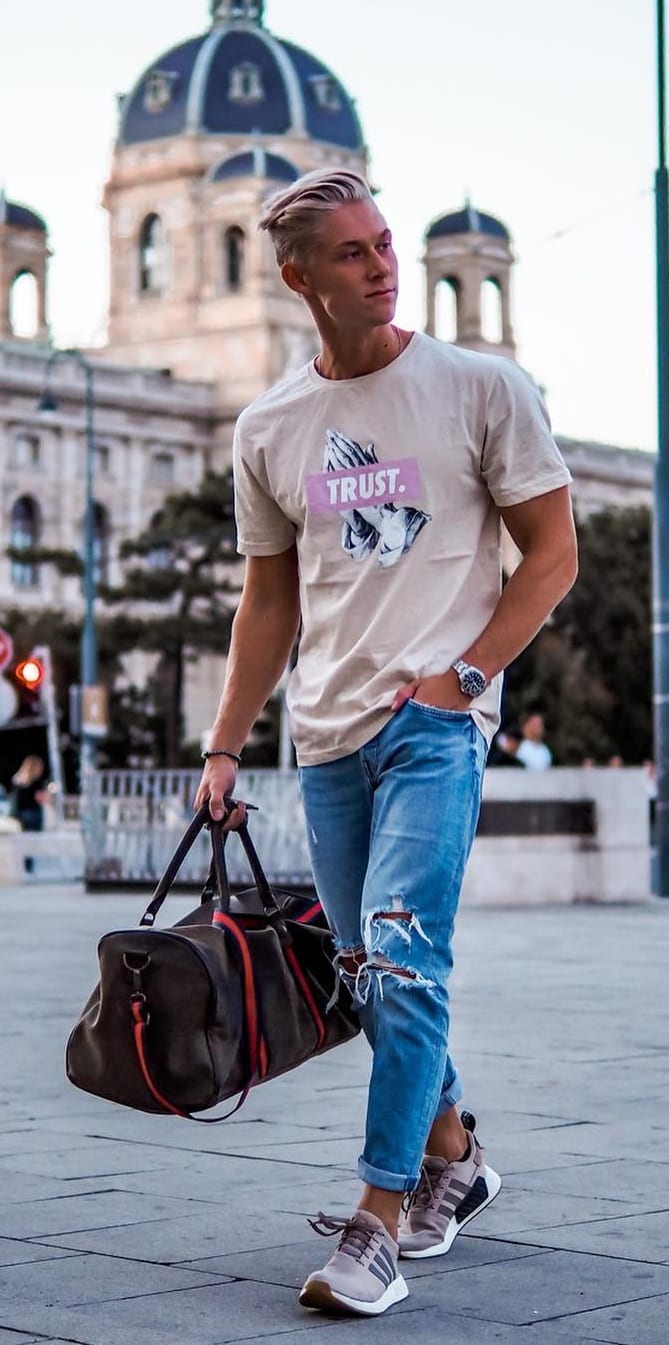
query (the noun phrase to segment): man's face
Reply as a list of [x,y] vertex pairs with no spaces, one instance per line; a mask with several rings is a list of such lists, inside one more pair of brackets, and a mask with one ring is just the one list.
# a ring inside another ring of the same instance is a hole
[[397,298],[397,260],[393,250],[391,233],[384,218],[371,200],[346,203],[324,214],[320,235],[303,266],[298,268],[304,287],[301,291],[307,300],[323,309],[335,326],[365,330],[388,324],[394,316]]

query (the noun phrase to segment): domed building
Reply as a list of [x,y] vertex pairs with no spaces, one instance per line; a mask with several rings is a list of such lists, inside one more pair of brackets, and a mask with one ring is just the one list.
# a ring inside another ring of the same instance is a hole
[[268,237],[257,230],[263,200],[274,190],[312,169],[331,164],[366,172],[368,157],[353,100],[325,64],[293,43],[275,38],[264,25],[262,0],[213,0],[210,31],[166,51],[140,77],[132,91],[121,101],[120,124],[104,200],[110,219],[110,293],[108,357],[125,363],[169,369],[177,377],[204,379],[216,385],[219,408],[233,412],[315,351],[315,334],[307,308],[282,285]]
[[49,339],[46,310],[48,261],[50,255],[47,226],[43,218],[32,208],[7,198],[0,188],[0,339],[10,338],[21,333],[21,299],[31,311],[32,339],[43,342]]
[[454,311],[448,336],[458,344],[479,351],[493,353],[515,360],[516,353],[511,321],[511,270],[515,260],[508,228],[496,217],[477,210],[467,200],[463,209],[444,214],[432,222],[425,235],[426,329],[431,336],[444,336],[439,319],[439,301],[445,286],[450,292]]

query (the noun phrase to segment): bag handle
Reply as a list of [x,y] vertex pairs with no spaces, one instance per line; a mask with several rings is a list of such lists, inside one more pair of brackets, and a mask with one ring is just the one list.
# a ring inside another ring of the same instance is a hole
[[[153,927],[157,915],[166,898],[182,864],[203,827],[207,826],[210,832],[212,849],[212,858],[203,893],[203,899],[214,898],[219,909],[225,913],[229,913],[231,896],[225,856],[225,846],[227,835],[223,830],[223,821],[212,820],[206,802],[200,808],[191,821],[159,880],[153,896],[140,921],[140,927]],[[266,915],[273,917],[282,915],[248,832],[246,821],[237,831],[245,852]],[[227,797],[224,801],[228,808],[235,807],[235,800]]]

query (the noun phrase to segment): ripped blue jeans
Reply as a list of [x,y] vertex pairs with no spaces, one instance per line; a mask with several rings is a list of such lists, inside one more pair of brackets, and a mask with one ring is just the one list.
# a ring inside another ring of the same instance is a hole
[[336,938],[339,972],[354,993],[362,1024],[373,1052],[364,1149],[357,1172],[364,1181],[387,1190],[412,1190],[418,1183],[425,1142],[434,1119],[461,1099],[462,1087],[448,1051],[449,1014],[448,979],[452,966],[452,933],[464,871],[477,824],[487,745],[469,713],[444,710],[410,701],[359,751],[325,764],[300,768],[300,782],[316,888]]

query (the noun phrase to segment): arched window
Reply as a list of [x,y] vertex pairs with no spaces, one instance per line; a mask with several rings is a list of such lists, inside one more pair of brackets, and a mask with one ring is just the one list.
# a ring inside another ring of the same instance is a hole
[[172,562],[172,550],[167,537],[160,536],[164,526],[164,511],[156,511],[150,521],[150,529],[156,536],[155,544],[147,553],[147,566],[153,570],[165,570],[169,568]]
[[492,344],[500,344],[503,338],[502,317],[502,298],[499,283],[495,278],[490,277],[483,282],[481,293],[482,333],[484,340]]
[[31,271],[23,270],[17,273],[12,282],[10,290],[10,327],[12,335],[21,339],[32,339],[37,335],[39,328],[39,312],[37,280]]
[[234,226],[226,230],[224,244],[225,283],[228,291],[235,292],[242,288],[244,281],[244,261],[245,239],[244,231],[239,226]]
[[[40,523],[39,506],[31,496],[25,495],[18,498],[12,507],[10,519],[10,547],[18,552],[31,550],[37,546],[39,541]],[[11,562],[10,578],[13,586],[24,589],[37,587],[40,568],[33,562],[15,557]]]
[[436,293],[435,335],[442,341],[455,342],[457,338],[458,326],[458,306],[459,286],[456,277],[444,277],[438,282]]
[[232,101],[247,105],[260,101],[265,97],[261,69],[256,64],[249,62],[242,62],[230,71],[228,87],[228,98]]
[[140,269],[140,289],[143,293],[159,295],[166,291],[168,278],[168,255],[167,240],[163,224],[159,216],[151,213],[144,221],[141,228],[139,253]]
[[93,505],[93,566],[94,582],[96,586],[108,583],[109,575],[110,527],[108,510],[96,500]]

